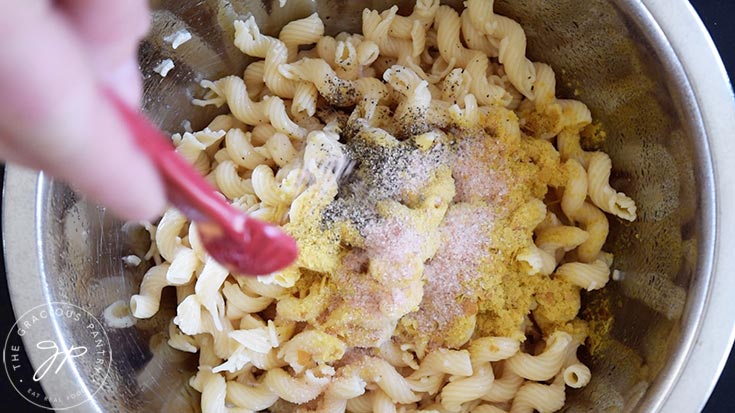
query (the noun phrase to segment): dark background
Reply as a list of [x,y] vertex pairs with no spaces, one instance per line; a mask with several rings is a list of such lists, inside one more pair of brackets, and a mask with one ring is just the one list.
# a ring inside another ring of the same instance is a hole
[[[712,36],[722,56],[724,62],[731,77],[735,77],[735,25],[732,24],[732,20],[735,16],[735,0],[691,0],[692,4],[699,13]],[[717,386],[704,411],[706,413],[716,413],[735,412],[735,358],[732,354]],[[4,371],[0,376],[0,410],[7,411],[16,411],[32,413],[48,411],[34,407],[19,396],[10,385]],[[0,276],[0,337],[10,330],[15,320],[14,319],[6,284],[5,278]],[[4,272],[4,263],[0,254],[0,272]],[[0,179],[4,171],[0,167]]]

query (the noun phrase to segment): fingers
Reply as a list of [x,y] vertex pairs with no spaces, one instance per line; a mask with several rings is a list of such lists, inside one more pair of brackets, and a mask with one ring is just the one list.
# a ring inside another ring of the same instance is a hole
[[95,72],[100,80],[114,90],[128,103],[137,107],[141,97],[141,83],[137,60],[137,45],[149,29],[149,12],[146,0],[60,0],[58,4],[59,9],[65,16],[73,30],[79,37],[89,55]]
[[92,55],[95,56],[95,64],[99,65],[99,69],[108,69],[120,66],[136,53],[138,43],[148,31],[149,25],[149,13],[146,0],[126,0],[122,1],[98,0],[60,0],[59,6]]
[[142,98],[142,79],[138,63],[136,58],[132,58],[118,67],[104,73],[100,81],[113,91],[130,106],[136,108],[140,107],[140,103]]
[[53,7],[39,7],[37,2],[11,2],[4,6],[0,18],[0,35],[4,39],[0,53],[0,136],[4,139],[0,154],[7,156],[9,161],[43,169],[55,176],[65,180],[97,201],[109,207],[121,217],[129,219],[148,219],[156,215],[163,209],[165,202],[160,178],[150,162],[134,145],[130,136],[112,108],[99,93],[94,69],[90,67],[88,55],[74,32]]

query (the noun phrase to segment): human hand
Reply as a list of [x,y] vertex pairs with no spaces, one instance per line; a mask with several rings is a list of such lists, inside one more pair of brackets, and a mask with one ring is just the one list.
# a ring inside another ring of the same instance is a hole
[[78,190],[127,219],[149,219],[161,212],[165,205],[164,191],[160,177],[149,160],[137,147],[113,108],[104,98],[98,85],[104,85],[114,91],[129,104],[138,107],[142,91],[136,56],[138,42],[148,30],[149,18],[146,0],[30,0],[0,0],[0,159],[42,170],[69,183]]

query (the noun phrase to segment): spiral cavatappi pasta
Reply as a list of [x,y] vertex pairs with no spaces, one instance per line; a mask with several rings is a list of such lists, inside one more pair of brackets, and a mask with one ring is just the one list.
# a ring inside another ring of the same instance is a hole
[[587,335],[587,324],[578,318],[581,290],[601,289],[609,282],[613,256],[603,250],[611,219],[635,220],[636,202],[610,186],[612,162],[608,154],[584,150],[580,138],[592,121],[590,110],[580,101],[557,98],[554,69],[526,57],[526,36],[519,23],[495,13],[492,0],[467,0],[463,12],[431,0],[418,0],[411,15],[399,16],[397,7],[362,12],[362,34],[339,33],[329,37],[317,13],[289,23],[275,37],[262,34],[254,16],[234,23],[234,50],[255,59],[243,73],[200,82],[205,91],[193,105],[227,107],[230,113],[218,116],[203,130],[173,136],[177,152],[207,178],[235,208],[280,226],[295,239],[301,252],[294,265],[268,275],[232,274],[207,254],[193,224],[178,210],[170,208],[156,225],[148,224],[153,242],[145,258],[154,261],[129,305],[132,316],[145,319],[156,315],[165,286],[177,288],[176,315],[168,326],[168,346],[199,356],[199,370],[188,384],[201,393],[202,412],[408,412],[550,413],[563,408],[566,389],[587,386],[592,373],[576,356]]

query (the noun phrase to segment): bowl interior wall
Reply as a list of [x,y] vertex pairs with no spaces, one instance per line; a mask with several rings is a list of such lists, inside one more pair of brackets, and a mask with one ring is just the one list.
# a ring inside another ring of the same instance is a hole
[[[497,0],[495,10],[519,21],[528,35],[528,53],[531,59],[548,63],[557,71],[558,96],[585,101],[608,135],[604,147],[614,160],[613,186],[634,198],[639,207],[639,220],[630,224],[611,218],[611,232],[606,249],[616,254],[614,266],[623,278],[597,294],[585,294],[587,313],[598,331],[607,331],[587,359],[593,371],[593,381],[581,391],[568,391],[566,412],[621,411],[634,407],[669,364],[683,340],[682,323],[698,285],[696,278],[701,235],[700,195],[702,190],[697,139],[690,110],[670,66],[651,42],[650,29],[638,27],[626,2],[595,0]],[[145,110],[165,131],[182,132],[184,118],[196,129],[203,127],[219,110],[199,108],[190,104],[192,96],[201,96],[200,80],[242,73],[247,61],[232,44],[232,21],[253,13],[266,34],[274,35],[285,22],[319,11],[330,33],[360,30],[360,17],[363,7],[384,9],[394,2],[380,1],[289,1],[283,9],[276,2],[209,0],[202,1],[154,0],[153,31],[143,44],[140,57],[145,79]],[[144,252],[148,241],[145,233],[78,199],[68,187],[42,178],[38,208],[42,211],[42,229],[39,236],[50,300],[74,302],[98,316],[113,301],[126,300],[137,290],[144,268],[125,268],[120,257]],[[135,327],[109,331],[113,344],[113,370],[97,402],[104,412],[188,411],[198,396],[184,384],[194,366],[186,356],[159,345],[175,310],[173,293],[165,293],[161,312],[151,320],[139,321]],[[175,51],[161,38],[184,27],[194,37]],[[164,79],[151,70],[164,58],[172,58],[176,68]],[[62,323],[61,328],[68,337],[81,333]],[[398,2],[404,15],[411,11],[411,3]],[[609,313],[615,318],[611,326],[602,322]]]

